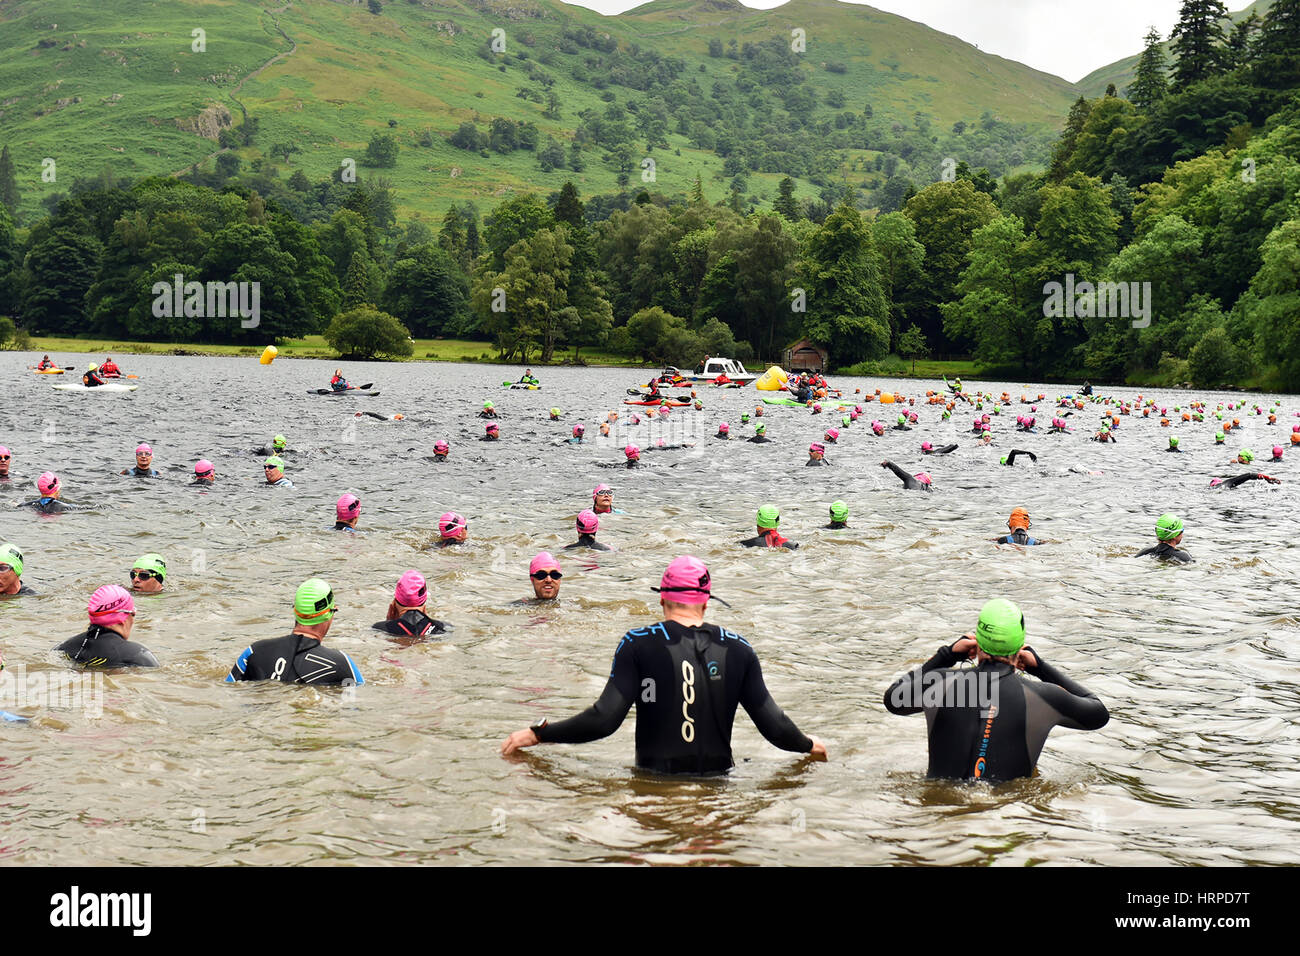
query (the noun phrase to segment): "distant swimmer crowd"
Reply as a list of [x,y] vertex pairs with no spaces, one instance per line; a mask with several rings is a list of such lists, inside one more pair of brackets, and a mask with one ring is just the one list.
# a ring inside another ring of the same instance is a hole
[[[764,682],[758,654],[745,637],[705,620],[716,585],[704,561],[681,554],[668,561],[655,587],[663,619],[631,628],[617,641],[606,686],[591,706],[570,718],[534,721],[499,744],[504,757],[541,744],[579,744],[611,735],[636,706],[635,765],[665,774],[717,774],[732,768],[731,732],[738,705],[774,747],[825,760],[826,744],[805,732],[778,706]],[[899,677],[883,694],[884,709],[897,715],[925,714],[931,777],[997,782],[1032,775],[1049,733],[1056,727],[1095,731],[1110,719],[1104,703],[1029,644],[1026,617],[1012,601],[997,596],[984,602],[970,630],[941,645],[925,664]],[[819,375],[791,376],[781,397],[770,396],[740,417],[738,430],[724,420],[699,431],[706,442],[735,441],[735,431],[749,428],[756,455],[784,455],[766,412],[840,415],[807,449],[806,467],[836,468],[827,452],[846,455],[891,433],[924,430],[929,423],[949,423],[962,404],[970,407],[975,447],[994,445],[993,425],[1014,402],[1008,393],[967,392],[959,380],[921,398],[880,391],[848,399]],[[1170,409],[1150,400],[1094,396],[1090,385],[1054,400],[1024,395],[1007,436],[1071,436],[1112,445],[1133,430],[1135,441],[1152,440],[1127,422],[1140,421],[1184,432],[1168,436],[1166,452],[1181,454],[1195,437],[1204,449],[1223,444],[1247,415],[1284,435],[1281,404],[1191,402]],[[236,656],[225,679],[229,683],[267,680],[310,685],[360,686],[366,682],[355,660],[325,643],[339,606],[329,582],[313,576],[293,593],[289,633],[251,642]],[[167,589],[166,557],[147,552],[133,563],[120,583],[104,583],[87,600],[85,629],[55,647],[72,665],[94,668],[159,667],[156,656],[133,638],[137,596]],[[417,569],[400,571],[385,616],[371,627],[402,647],[454,634],[453,625],[432,616],[428,583]],[[632,413],[628,426],[669,416],[673,408],[699,417],[704,407],[690,380],[675,371],[629,391],[644,410]],[[600,482],[574,520],[574,539],[562,552],[610,552],[600,535],[602,521],[623,515],[610,484]],[[937,473],[886,458],[878,463],[908,491],[942,494],[942,469],[962,444],[921,440],[915,454],[933,459]],[[96,508],[92,503],[67,501],[61,476],[46,469],[32,479],[38,496],[15,504],[47,517]],[[756,501],[752,536],[737,540],[736,546],[793,551],[801,546],[783,534],[780,506]],[[1195,560],[1183,547],[1184,522],[1169,511],[1154,522],[1155,544],[1134,553],[1184,565]],[[565,576],[555,554],[541,550],[528,563],[529,603],[556,602]],[[292,490],[286,459],[293,457],[285,436],[277,433],[267,445],[249,450],[262,460],[259,485]],[[1258,480],[1260,489],[1283,480],[1261,471],[1250,448],[1225,459],[1238,473],[1206,476],[1216,494]],[[23,582],[25,556],[17,543],[0,544],[0,599],[34,594]],[[1005,521],[1006,533],[987,539],[999,546],[1050,550],[1053,542],[1033,536],[1029,510],[1016,506]],[[1073,465],[1056,470],[1042,447],[987,451],[1004,467],[1051,468],[1064,474],[1097,475]],[[362,496],[349,490],[335,500],[332,529],[342,534],[364,535]],[[643,468],[642,454],[694,448],[694,441],[625,443],[621,460],[595,462],[600,467]],[[438,517],[433,547],[455,549],[469,540],[469,519],[449,510]],[[149,443],[140,442],[120,477],[165,482]],[[188,483],[201,490],[214,488],[238,466],[200,458]],[[475,415],[486,422],[480,442],[501,442],[503,417],[490,399]],[[849,529],[850,508],[842,499],[829,503],[827,531]],[[564,447],[586,442],[586,423],[573,423],[547,440]],[[1272,443],[1270,465],[1282,464],[1287,447],[1300,446],[1300,424],[1294,424],[1286,441]],[[0,445],[0,484],[14,481],[14,453]],[[108,360],[82,377],[89,387],[120,370]],[[453,452],[449,438],[438,438],[427,461],[446,463]],[[338,369],[322,393],[356,390]],[[506,388],[541,388],[530,369]],[[893,407],[886,413],[863,426],[871,402]],[[611,410],[598,430],[606,438],[621,416]],[[738,388],[725,374],[699,387]],[[562,422],[563,410],[551,407],[543,420]],[[670,388],[693,388],[677,400],[665,395]],[[59,369],[46,355],[37,370]]]

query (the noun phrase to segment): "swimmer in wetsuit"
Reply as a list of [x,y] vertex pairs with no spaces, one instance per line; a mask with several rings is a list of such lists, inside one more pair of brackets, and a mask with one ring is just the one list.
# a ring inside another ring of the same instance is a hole
[[201,459],[194,465],[194,476],[192,484],[197,485],[211,485],[215,484],[215,469],[212,463],[206,459]]
[[837,428],[831,427],[826,430],[824,436],[823,441],[826,443],[838,443],[839,432]]
[[632,468],[639,467],[640,461],[640,450],[638,446],[634,445],[627,445],[624,450],[626,462],[626,467],[630,469]]
[[719,424],[717,432],[714,437],[718,439],[726,440],[730,440],[730,427],[728,423],[724,421]]
[[1102,425],[1100,430],[1092,436],[1092,440],[1100,442],[1111,442],[1118,443],[1112,432],[1109,425]]
[[398,643],[408,646],[419,641],[402,639],[420,639],[445,633],[449,626],[443,622],[427,616],[427,585],[425,579],[417,570],[407,570],[398,581],[384,621],[375,623],[372,627],[399,638]]
[[480,441],[499,441],[499,426],[494,422],[489,422],[485,428],[485,435],[480,437]]
[[447,512],[439,517],[438,526],[440,540],[436,543],[436,547],[446,547],[464,543],[467,538],[468,527],[467,519],[455,512]]
[[21,578],[24,568],[24,556],[13,543],[6,543],[0,547],[0,598],[5,598],[23,595],[34,594],[33,590],[22,583]]
[[294,489],[294,483],[284,475],[284,461],[276,455],[266,459],[263,466],[267,485]]
[[529,574],[536,601],[554,601],[558,596],[563,575],[555,558],[549,552],[541,551],[530,561]]
[[321,685],[364,685],[361,673],[347,654],[321,644],[329,629],[337,609],[332,589],[323,579],[314,578],[306,581],[297,589],[294,602],[295,626],[289,635],[257,641],[249,645],[239,656],[226,677],[225,682],[276,680],[286,683]]
[[148,649],[128,640],[133,628],[135,611],[133,600],[129,592],[118,585],[105,585],[96,590],[88,603],[87,609],[90,625],[86,631],[71,638],[56,647],[54,651],[64,653],[72,662],[92,667],[159,666],[156,658]]
[[563,442],[569,444],[582,444],[585,432],[585,425],[581,423],[573,425],[572,432],[572,437]]
[[1043,542],[1030,536],[1028,532],[1031,522],[1027,511],[1023,508],[1017,507],[1012,511],[1007,523],[1009,534],[994,539],[995,543],[1002,544],[1013,544],[1025,546],[1032,546],[1042,544]]
[[12,454],[6,446],[0,445],[0,481],[11,481],[10,468]]
[[921,472],[913,476],[906,473],[900,467],[889,461],[885,460],[880,463],[881,467],[888,468],[903,482],[905,489],[932,491],[932,478],[928,472]]
[[1013,449],[1005,456],[1001,458],[1000,463],[1005,466],[1014,466],[1016,455],[1022,455],[1028,456],[1036,464],[1037,458],[1034,453],[1024,450]]
[[356,531],[361,511],[361,503],[359,498],[352,494],[346,493],[336,501],[336,519],[333,530]]
[[824,527],[831,529],[843,529],[848,528],[847,522],[849,515],[849,510],[846,504],[841,500],[837,500],[831,504],[829,509],[830,523]]
[[565,546],[565,550],[584,548],[592,550],[605,551],[614,550],[610,547],[597,541],[595,536],[599,529],[599,520],[595,512],[589,509],[585,509],[576,517],[576,526],[579,536],[577,541]]
[[447,462],[450,449],[449,443],[445,440],[437,440],[434,446],[434,462]]
[[921,450],[923,454],[949,454],[957,449],[959,445],[954,443],[939,447],[935,447],[928,441],[922,443]]
[[59,477],[51,472],[44,472],[37,480],[37,487],[41,497],[20,503],[15,506],[31,508],[42,514],[56,514],[83,509],[87,506],[60,501],[61,489],[61,483]]
[[482,410],[478,413],[478,417],[495,419],[499,417],[495,410],[494,405],[491,401],[485,401]]
[[[663,773],[710,774],[726,772],[734,763],[731,748],[731,732],[737,706],[743,706],[764,738],[781,749],[825,758],[825,745],[815,738],[804,735],[774,702],[764,683],[758,659],[750,644],[738,635],[703,621],[712,586],[706,566],[694,557],[678,557],[664,571],[659,589],[664,620],[649,627],[629,630],[617,645],[608,683],[595,704],[575,717],[552,724],[546,719],[510,735],[500,748],[503,757],[539,743],[581,743],[609,736],[620,726],[631,706],[636,705],[636,766]],[[645,687],[656,687],[655,694],[646,695]]]
[[783,537],[778,530],[780,519],[779,509],[775,506],[770,504],[765,504],[758,509],[756,520],[756,525],[758,533],[755,537],[743,540],[739,543],[747,547],[798,549],[799,545]]
[[157,593],[162,591],[167,571],[164,559],[158,553],[149,553],[142,556],[135,561],[129,573],[131,585],[131,590],[137,593]]
[[601,483],[595,487],[592,494],[593,500],[592,510],[596,515],[607,514],[627,514],[622,510],[613,507],[613,490],[609,485]]
[[747,440],[749,443],[767,443],[771,441],[766,435],[766,427],[765,423],[757,423],[755,426],[755,435]]
[[1257,480],[1263,480],[1271,484],[1282,484],[1281,479],[1272,477],[1262,473],[1250,473],[1224,479],[1217,477],[1211,479],[1210,486],[1218,489],[1234,488],[1248,481]]
[[136,465],[132,468],[122,470],[119,475],[146,478],[160,478],[160,473],[151,467],[153,458],[151,446],[146,443],[141,443],[135,450]]
[[1179,439],[1176,435],[1169,438],[1169,444],[1166,450],[1168,452],[1172,452],[1181,453],[1181,450],[1179,446]]
[[819,442],[812,442],[809,447],[809,459],[804,466],[829,466],[831,463],[825,459],[825,448],[823,444]]
[[1183,521],[1172,513],[1165,513],[1158,518],[1156,529],[1157,545],[1138,552],[1135,556],[1154,556],[1177,563],[1188,563],[1194,560],[1190,554],[1176,547],[1181,543],[1184,531]]
[[889,430],[911,430],[910,426],[907,425],[907,416],[900,414],[897,419],[897,423]]
[[[1032,776],[1049,732],[1056,726],[1087,730],[1101,729],[1109,720],[1108,711],[1096,695],[1044,661],[1040,654],[1025,644],[1024,618],[1017,605],[998,598],[983,605],[975,635],[965,634],[950,646],[942,646],[926,663],[895,681],[883,695],[887,711],[901,715],[926,713],[929,759],[926,777],[997,782]],[[975,669],[956,666],[968,658],[977,662]],[[1019,677],[1020,670],[1040,680],[1033,682]]]

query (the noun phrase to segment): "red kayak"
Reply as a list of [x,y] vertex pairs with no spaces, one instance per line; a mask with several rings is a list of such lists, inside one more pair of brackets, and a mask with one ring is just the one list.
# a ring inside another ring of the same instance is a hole
[[669,399],[658,399],[656,400],[641,401],[625,400],[623,403],[629,405],[650,406],[687,407],[691,405],[691,401],[676,401]]

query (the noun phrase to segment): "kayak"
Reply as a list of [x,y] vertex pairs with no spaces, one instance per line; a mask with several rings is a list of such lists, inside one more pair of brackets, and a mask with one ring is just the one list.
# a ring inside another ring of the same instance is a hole
[[676,401],[669,399],[657,399],[659,400],[639,401],[625,400],[624,404],[628,405],[649,406],[686,407],[690,406],[692,402],[686,401]]
[[348,395],[350,394],[354,395],[375,396],[380,394],[379,390],[367,390],[359,388],[351,388],[344,390],[323,389],[307,390],[309,394],[327,395],[334,396]]
[[[799,402],[793,399],[783,399],[763,397],[762,401],[767,404],[776,405],[781,405],[795,407],[811,407],[811,405],[819,400],[813,400],[807,403]],[[854,406],[855,402],[851,400],[820,400],[820,404],[829,405],[841,408]]]
[[81,383],[54,384],[50,387],[56,390],[61,390],[83,392],[127,392],[136,390],[139,386],[134,384],[108,383],[97,386],[87,386]]
[[55,368],[45,369],[36,369],[34,374],[64,374],[64,369],[56,367]]
[[517,389],[536,390],[541,388],[541,384],[527,384],[519,382],[503,382],[502,387],[513,389]]

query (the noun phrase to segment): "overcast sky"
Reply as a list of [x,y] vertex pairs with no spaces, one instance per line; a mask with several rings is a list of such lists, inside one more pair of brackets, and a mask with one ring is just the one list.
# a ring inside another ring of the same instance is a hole
[[[867,5],[917,21],[976,45],[981,49],[1075,82],[1100,67],[1141,51],[1143,36],[1153,24],[1165,39],[1177,21],[1181,0],[873,0]],[[609,15],[641,5],[633,0],[565,0]],[[782,5],[780,0],[742,0],[747,6],[766,9]],[[1243,10],[1251,0],[1227,0],[1229,10]]]

